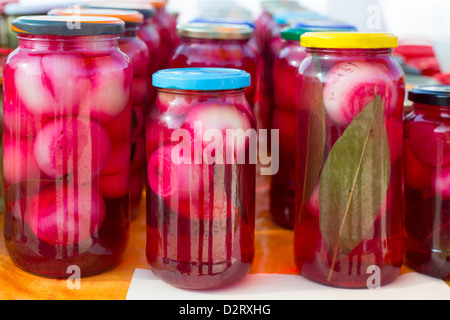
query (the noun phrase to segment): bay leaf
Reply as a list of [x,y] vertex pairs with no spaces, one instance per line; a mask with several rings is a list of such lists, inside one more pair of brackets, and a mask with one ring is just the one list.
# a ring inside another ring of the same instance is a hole
[[320,229],[324,240],[331,254],[332,262],[328,281],[330,280],[337,261],[355,249],[368,234],[371,229],[383,203],[387,195],[390,178],[390,153],[387,133],[384,122],[382,97],[378,96],[368,104],[347,128],[331,150],[321,175],[319,196],[320,208]]

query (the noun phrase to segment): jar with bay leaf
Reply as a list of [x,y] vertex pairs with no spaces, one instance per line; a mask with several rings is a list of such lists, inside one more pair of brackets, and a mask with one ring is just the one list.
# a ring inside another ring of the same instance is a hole
[[392,57],[393,48],[398,45],[398,38],[391,34],[342,32],[324,33],[318,32],[302,34],[301,45],[307,48],[307,56],[300,66],[297,81],[297,129],[296,182],[295,260],[301,274],[314,281],[336,287],[349,288],[363,288],[386,284],[398,277],[403,261],[402,147],[403,143],[403,105],[405,94],[404,72]]

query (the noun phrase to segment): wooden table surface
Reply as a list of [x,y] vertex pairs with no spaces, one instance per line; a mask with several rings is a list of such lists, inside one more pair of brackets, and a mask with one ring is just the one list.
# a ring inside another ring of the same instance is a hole
[[[80,291],[67,289],[67,280],[56,280],[38,277],[21,270],[14,265],[8,255],[5,246],[4,237],[0,235],[0,300],[7,300],[15,299],[76,300],[125,300],[127,293],[135,268],[148,269],[145,254],[145,206],[142,202],[140,216],[132,223],[130,241],[123,260],[119,266],[112,270],[103,274],[82,279]],[[289,274],[298,274],[293,258],[293,232],[276,226],[270,219],[269,206],[269,189],[270,181],[266,178],[258,177],[257,192],[256,234],[255,238],[256,246],[256,258],[250,273]],[[3,217],[0,217],[0,229],[3,234]],[[412,272],[409,268],[404,267],[403,273]]]

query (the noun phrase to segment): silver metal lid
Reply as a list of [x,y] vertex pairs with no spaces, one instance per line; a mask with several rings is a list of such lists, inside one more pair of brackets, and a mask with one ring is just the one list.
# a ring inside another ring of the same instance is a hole
[[247,25],[241,25],[221,23],[199,23],[195,22],[178,26],[177,29],[178,35],[183,38],[200,39],[234,40],[247,40],[251,38],[253,34],[254,29]]

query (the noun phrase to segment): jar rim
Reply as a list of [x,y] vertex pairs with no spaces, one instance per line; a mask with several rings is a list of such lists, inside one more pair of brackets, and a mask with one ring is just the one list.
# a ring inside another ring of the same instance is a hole
[[251,84],[251,78],[250,74],[242,70],[226,68],[180,68],[178,69],[169,69],[161,70],[153,74],[152,81],[153,86],[157,88],[166,89],[189,90],[204,91],[235,90],[249,87]]
[[82,17],[89,16],[110,17],[117,18],[125,22],[125,26],[137,26],[143,24],[144,18],[142,14],[135,10],[124,10],[104,8],[99,9],[95,8],[70,7],[68,8],[55,8],[48,12],[48,15],[55,16],[74,16],[74,15]]
[[177,32],[179,36],[184,38],[205,39],[230,40],[247,40],[251,38],[254,32],[254,29],[247,25],[243,24],[217,23],[206,23],[195,22],[191,23],[188,23],[177,27]]

